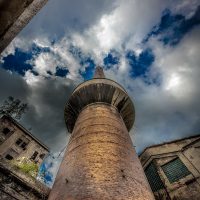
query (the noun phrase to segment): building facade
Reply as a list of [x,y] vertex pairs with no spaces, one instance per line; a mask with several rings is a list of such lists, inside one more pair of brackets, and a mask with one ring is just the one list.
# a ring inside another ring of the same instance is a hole
[[48,0],[0,0],[0,53],[3,51],[14,38],[27,24],[32,18],[45,4]]
[[117,83],[111,80],[105,78],[102,68],[97,66],[94,78],[79,85],[73,92],[65,108],[65,119],[68,130],[72,134],[69,142],[62,162],[52,189],[49,196],[49,200],[82,200],[86,199],[95,200],[153,200],[154,198],[149,185],[146,179],[141,165],[134,148],[128,132],[131,128],[134,122],[134,108],[131,100],[125,90]]
[[3,116],[0,120],[0,157],[8,160],[17,159],[24,157],[29,159],[40,165],[43,160],[45,156],[49,151],[48,147],[41,142],[20,124],[15,120],[12,118],[8,116]]
[[0,200],[43,200],[47,199],[50,189],[40,182],[34,177],[22,170],[11,162],[12,161],[27,159],[29,161],[31,161],[39,166],[43,160],[45,156],[49,151],[47,147],[43,144],[21,125],[19,123],[9,116],[3,116],[0,120]]
[[144,169],[146,175],[153,192],[156,199],[161,200],[172,200],[170,199],[179,200],[200,200],[200,135],[182,139],[158,145],[156,145],[146,148],[140,156],[140,160]]

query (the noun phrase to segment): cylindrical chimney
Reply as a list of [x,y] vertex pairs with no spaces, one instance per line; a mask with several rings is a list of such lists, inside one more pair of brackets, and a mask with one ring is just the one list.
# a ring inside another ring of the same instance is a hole
[[131,128],[134,122],[134,118],[135,114],[132,102],[128,95],[120,85],[113,81],[105,78],[102,69],[98,67],[96,71],[94,79],[84,82],[75,89],[68,102],[65,109],[65,118],[68,131],[73,133],[72,134],[50,195],[48,200],[82,200],[86,199],[97,200],[123,200],[153,200],[154,198],[145,176],[141,165],[134,148],[128,132]]

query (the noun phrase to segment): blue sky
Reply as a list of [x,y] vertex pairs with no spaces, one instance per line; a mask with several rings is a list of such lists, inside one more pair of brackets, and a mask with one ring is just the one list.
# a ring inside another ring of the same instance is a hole
[[51,148],[51,154],[41,168],[47,171],[48,184],[52,184],[57,169],[61,159],[60,152],[66,145],[70,136],[66,131],[63,116],[63,108],[72,91],[79,83],[92,78],[96,65],[103,66],[106,77],[119,82],[128,92],[134,103],[136,111],[136,119],[135,124],[130,134],[137,151],[140,152],[147,146],[164,142],[200,133],[199,101],[200,93],[199,87],[200,83],[200,60],[199,56],[200,46],[199,38],[200,32],[200,3],[196,0],[188,0],[164,1],[160,0],[144,1],[136,0],[128,1],[119,0],[85,1],[50,0],[43,8],[19,34],[5,50],[2,54],[0,67],[1,93],[0,98],[1,102],[11,95],[29,104],[29,109],[21,121],[24,126],[31,129],[32,133]]

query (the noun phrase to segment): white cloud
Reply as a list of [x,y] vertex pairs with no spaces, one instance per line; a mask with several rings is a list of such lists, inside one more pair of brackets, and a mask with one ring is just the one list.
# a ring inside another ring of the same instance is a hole
[[28,84],[33,86],[38,84],[41,79],[41,76],[35,76],[29,69],[25,74],[24,78],[26,82],[27,84],[28,82]]
[[[127,48],[131,48],[132,49],[142,41],[146,35],[155,24],[159,21],[161,14],[163,10],[167,5],[167,3],[160,4],[158,0],[148,1],[142,2],[138,0],[134,1],[117,1],[115,9],[111,13],[102,15],[98,22],[87,29],[81,34],[77,33],[73,35],[72,40],[75,45],[80,47],[83,51],[88,52],[92,51],[96,60],[99,60],[100,64],[102,61],[102,57],[103,53],[108,52],[111,48],[119,51],[123,50],[125,43]],[[101,59],[97,59],[100,55]]]
[[199,51],[200,47],[199,42],[199,38],[198,36],[200,32],[198,27],[186,35],[178,46],[174,47],[165,47],[160,44],[153,42],[152,47],[156,56],[156,58],[154,66],[162,73],[163,79],[163,89],[168,89],[168,92],[181,98],[186,95],[193,97],[195,93],[199,91],[197,86],[199,73],[200,73],[199,66],[200,61],[199,56]]
[[174,90],[175,89],[176,90],[178,86],[180,86],[181,79],[180,78],[177,74],[173,73],[172,74],[169,78],[169,79],[166,84],[166,90]]
[[138,85],[138,81],[133,80],[132,83],[134,90],[133,98],[135,96],[136,116],[136,125],[137,134],[133,137],[137,146],[137,150],[140,150],[147,145],[159,143],[198,133],[199,129],[198,125],[200,121],[199,113],[200,109],[198,100],[200,96],[200,92],[199,87],[200,83],[199,78],[200,74],[200,70],[199,66],[200,62],[199,54],[200,50],[199,38],[200,30],[198,27],[186,35],[180,43],[180,44],[175,47],[165,46],[161,43],[157,42],[155,38],[149,43],[156,56],[156,59],[152,68],[152,70],[157,71],[162,77],[161,85],[158,86],[141,84],[142,82]]

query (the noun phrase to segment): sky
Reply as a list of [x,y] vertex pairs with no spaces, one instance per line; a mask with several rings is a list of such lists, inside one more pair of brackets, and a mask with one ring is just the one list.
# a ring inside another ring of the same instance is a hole
[[148,146],[198,134],[200,133],[200,108],[199,104],[200,94],[200,11],[200,2],[196,0],[105,0],[98,1],[92,0],[49,0],[46,4],[30,22],[16,37],[4,51],[0,59],[0,104],[9,96],[17,98],[29,105],[29,109],[20,121],[31,132],[51,149],[51,155],[46,158],[41,170],[48,169],[46,180],[47,184],[52,185],[54,179],[66,145],[70,136],[67,132],[64,120],[64,107],[71,93],[76,86],[84,81],[92,78],[96,66],[102,66],[107,78],[115,80],[125,88],[134,103],[136,112],[136,121],[130,133],[132,140],[137,152],[141,153],[144,148]]

